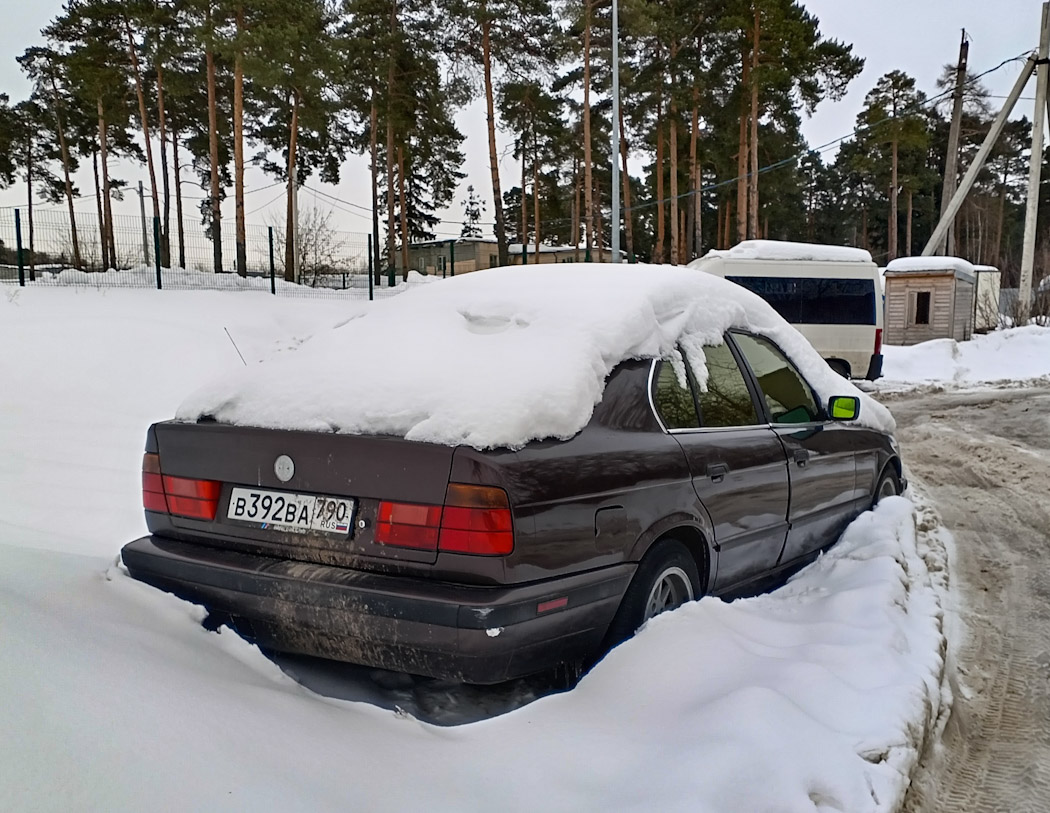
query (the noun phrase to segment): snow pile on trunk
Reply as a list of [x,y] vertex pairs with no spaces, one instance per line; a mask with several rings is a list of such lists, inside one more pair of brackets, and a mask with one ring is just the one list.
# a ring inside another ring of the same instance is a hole
[[752,260],[791,261],[801,262],[872,263],[872,257],[867,250],[850,247],[769,240],[746,240],[727,250],[711,250],[703,257],[690,263],[690,267],[702,267],[702,263],[709,258],[719,257],[729,259]]
[[963,386],[1010,381],[1024,381],[1050,376],[1050,328],[1031,325],[974,336],[970,341],[960,342],[950,339],[938,339],[907,347],[884,346],[884,378],[878,382],[880,390],[920,385]]
[[[835,375],[806,340],[758,296],[716,277],[675,266],[560,264],[492,269],[419,287],[373,308],[333,330],[318,333],[294,355],[223,378],[191,395],[178,410],[177,419],[191,422],[205,416],[227,424],[359,434],[385,434],[448,445],[466,444],[477,447],[521,447],[532,439],[571,437],[587,424],[612,369],[626,359],[674,355],[676,343],[715,345],[732,326],[771,337],[800,367],[825,402],[832,395],[862,395],[852,385]],[[891,432],[893,419],[883,406],[864,398],[859,422]],[[706,381],[706,369],[696,369],[697,379]]]

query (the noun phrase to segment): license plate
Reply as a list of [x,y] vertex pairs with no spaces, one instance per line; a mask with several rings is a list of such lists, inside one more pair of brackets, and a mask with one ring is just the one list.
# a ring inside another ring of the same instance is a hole
[[228,519],[250,523],[262,528],[276,528],[301,532],[316,531],[333,534],[349,534],[356,502],[349,498],[299,494],[236,487],[232,490],[227,515]]

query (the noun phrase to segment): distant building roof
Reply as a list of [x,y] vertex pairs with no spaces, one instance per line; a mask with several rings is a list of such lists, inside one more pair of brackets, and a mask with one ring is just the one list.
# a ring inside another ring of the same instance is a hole
[[976,273],[974,266],[966,260],[956,257],[934,256],[914,257],[901,258],[891,261],[886,268],[886,276],[889,277],[906,274],[944,274],[951,273],[957,278],[971,283],[975,283]]

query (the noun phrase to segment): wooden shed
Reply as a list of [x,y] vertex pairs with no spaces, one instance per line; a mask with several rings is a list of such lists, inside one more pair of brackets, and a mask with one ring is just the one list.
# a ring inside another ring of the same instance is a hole
[[914,257],[894,260],[887,266],[885,274],[885,342],[892,345],[911,345],[937,338],[950,338],[960,341],[969,340],[973,331],[974,303],[976,276],[973,266],[967,261],[952,257]]

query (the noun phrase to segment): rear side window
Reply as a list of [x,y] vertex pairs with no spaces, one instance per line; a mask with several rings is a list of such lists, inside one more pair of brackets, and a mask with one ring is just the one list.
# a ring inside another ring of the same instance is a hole
[[727,279],[755,293],[765,300],[787,321],[796,324],[845,324],[876,325],[875,285],[873,279],[813,278],[795,278],[727,276]]
[[762,337],[733,333],[734,338],[756,377],[773,422],[784,424],[805,423],[823,419],[821,411],[810,387],[797,369],[772,342]]
[[678,374],[670,362],[665,360],[659,363],[654,388],[654,405],[664,425],[668,430],[696,428],[700,425],[692,392],[686,380],[684,388]]
[[754,403],[741,370],[729,346],[725,343],[703,348],[708,374],[707,387],[698,387],[698,398],[700,405],[702,425],[706,427],[720,427],[747,426],[759,423]]

